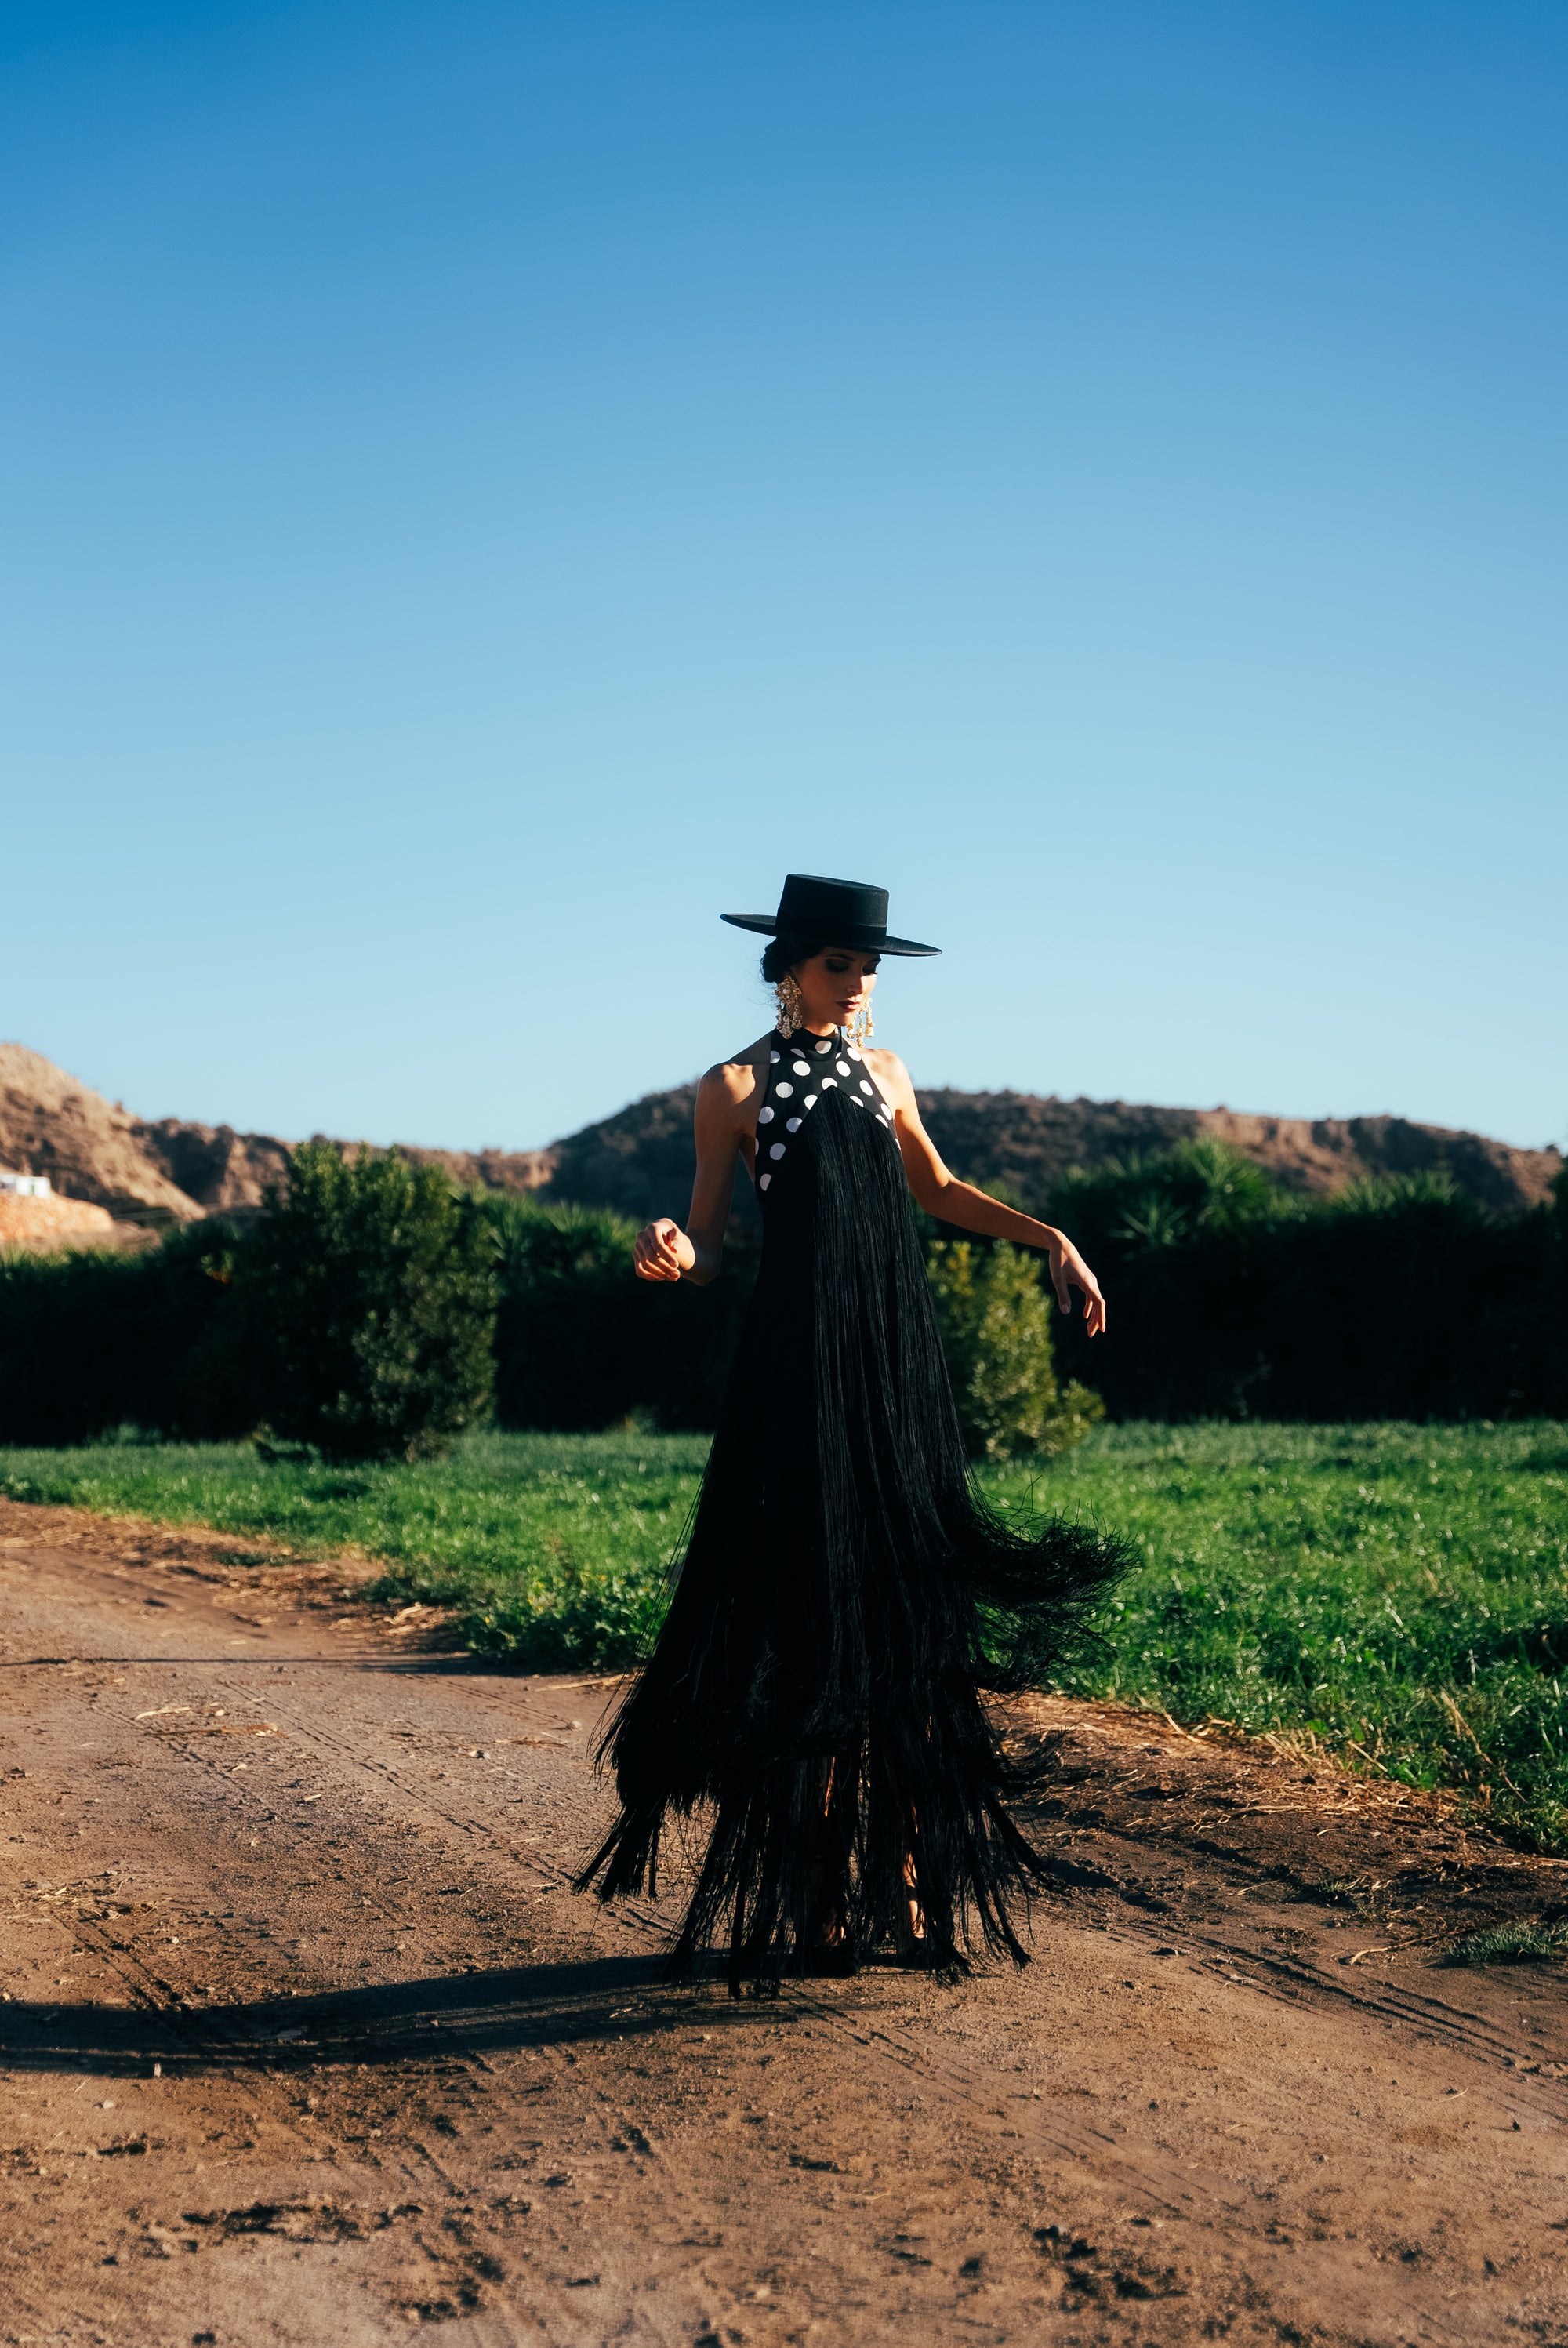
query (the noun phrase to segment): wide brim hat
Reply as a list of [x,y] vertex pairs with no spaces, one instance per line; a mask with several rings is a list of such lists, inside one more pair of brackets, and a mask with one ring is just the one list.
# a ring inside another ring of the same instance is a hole
[[830,878],[793,873],[786,875],[775,914],[725,914],[721,917],[726,923],[764,935],[818,940],[825,946],[843,946],[890,955],[925,957],[939,954],[941,948],[887,934],[888,891],[872,885]]

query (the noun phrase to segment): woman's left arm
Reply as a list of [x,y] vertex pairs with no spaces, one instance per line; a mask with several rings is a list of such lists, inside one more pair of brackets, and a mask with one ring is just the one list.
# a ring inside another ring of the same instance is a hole
[[1072,1288],[1081,1291],[1088,1335],[1102,1334],[1107,1322],[1106,1305],[1095,1276],[1063,1232],[994,1199],[973,1185],[956,1179],[945,1166],[923,1126],[911,1081],[902,1061],[890,1051],[870,1050],[864,1056],[894,1112],[895,1128],[910,1191],[925,1212],[961,1229],[1045,1251],[1060,1310],[1071,1315]]

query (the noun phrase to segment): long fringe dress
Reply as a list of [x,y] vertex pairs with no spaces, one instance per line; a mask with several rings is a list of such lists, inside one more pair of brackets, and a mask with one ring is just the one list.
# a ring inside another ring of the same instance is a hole
[[[731,1982],[798,1971],[848,1970],[889,1938],[924,1963],[962,1965],[981,1948],[1027,1961],[1009,1907],[1045,1878],[1045,1863],[1007,1812],[1030,1775],[1006,1758],[982,1694],[1038,1684],[1080,1625],[1088,1602],[1129,1560],[1117,1540],[1058,1519],[1016,1530],[983,1506],[970,1479],[889,1109],[854,1045],[805,1033],[774,1036],[757,1131],[757,1181],[765,1232],[760,1272],[665,1624],[602,1743],[621,1806],[611,1833],[577,1880],[603,1899],[657,1890],[666,1822],[699,1819],[707,1839],[669,1969],[689,1974],[705,1948],[726,1942]],[[909,1945],[911,1889],[925,1916],[924,1943]]]

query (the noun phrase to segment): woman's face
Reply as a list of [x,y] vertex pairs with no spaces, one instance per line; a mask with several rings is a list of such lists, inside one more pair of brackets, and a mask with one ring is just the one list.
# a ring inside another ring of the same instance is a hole
[[797,965],[792,970],[803,997],[805,1024],[819,1030],[833,1025],[845,1025],[864,1008],[868,1007],[879,959],[876,953],[830,947]]

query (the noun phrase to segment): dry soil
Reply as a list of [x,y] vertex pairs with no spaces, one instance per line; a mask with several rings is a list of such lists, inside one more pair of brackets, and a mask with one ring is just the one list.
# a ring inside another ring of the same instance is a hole
[[1034,2343],[1142,2348],[1187,2343],[1568,2342],[1568,2030],[1556,1966],[1444,1969],[1456,1933],[1561,1901],[1565,1870],[1463,1831],[1447,1807],[1110,1708],[1039,1702],[1014,1726],[1054,1740],[1055,1783],[1033,1824],[1056,1858],[1061,1890],[1035,1912],[1031,1965],[950,1982],[886,1968],[733,2003],[720,1983],[662,1985],[656,1957],[668,1916],[643,1905],[603,1914],[565,1888],[607,1810],[589,1756],[605,1684],[510,1676],[443,1651],[438,1624],[357,1604],[342,1566],[324,1579],[231,1543],[0,1508],[4,1966],[0,2341],[142,2348],[357,2348],[438,2324],[447,2348],[655,2343]]

